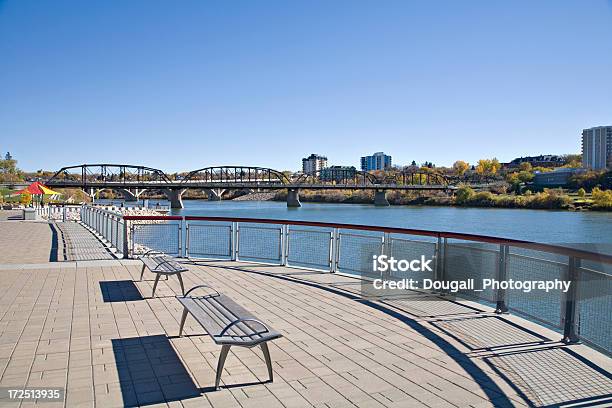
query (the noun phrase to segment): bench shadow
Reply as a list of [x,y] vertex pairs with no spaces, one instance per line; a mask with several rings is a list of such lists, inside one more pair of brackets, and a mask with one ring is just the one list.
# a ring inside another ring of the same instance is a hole
[[104,302],[123,302],[144,300],[144,299],[139,290],[132,280],[119,280],[117,281],[100,281],[99,283]]
[[112,339],[112,347],[117,367],[123,401],[123,405],[127,407],[153,405],[199,397],[201,395],[201,391],[194,382],[168,339],[165,335],[148,336],[120,339]]

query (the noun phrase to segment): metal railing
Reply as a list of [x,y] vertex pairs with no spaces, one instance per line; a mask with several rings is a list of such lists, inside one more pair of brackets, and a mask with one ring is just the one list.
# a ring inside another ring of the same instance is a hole
[[110,211],[100,208],[85,205],[81,207],[81,213],[80,218],[82,223],[94,230],[106,241],[126,258],[128,257],[127,245],[128,241],[127,233],[128,229],[126,228],[127,224],[121,213]]
[[36,207],[35,209],[36,213],[39,218],[51,221],[51,220],[60,221],[77,221],[79,218],[81,210],[81,205],[48,205],[44,207]]
[[581,341],[612,355],[612,336],[609,325],[612,312],[612,256],[569,247],[484,236],[447,232],[333,223],[224,217],[160,216],[119,216],[101,211],[86,210],[86,223],[106,237],[109,229],[103,220],[114,219],[118,227],[125,229],[113,239],[114,230],[110,230],[110,241],[126,257],[135,257],[151,248],[179,257],[252,261],[355,275],[364,278],[381,277],[372,271],[373,256],[384,254],[399,259],[416,259],[422,255],[433,260],[433,272],[398,272],[393,277],[447,281],[473,278],[477,282],[484,278],[523,280],[562,280],[571,282],[569,292],[553,291],[546,293],[497,290],[461,291],[457,294],[492,306],[498,313],[513,312],[563,332],[563,341],[570,343]]

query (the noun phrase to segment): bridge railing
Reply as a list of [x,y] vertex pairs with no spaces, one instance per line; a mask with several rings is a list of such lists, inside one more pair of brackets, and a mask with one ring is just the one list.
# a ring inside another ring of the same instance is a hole
[[[581,341],[608,354],[612,354],[612,335],[609,329],[609,317],[612,313],[612,255],[568,247],[468,234],[360,225],[299,221],[225,217],[161,216],[125,216],[110,222],[124,228],[123,236],[107,224],[117,215],[87,210],[86,219],[90,226],[98,231],[118,248],[124,247],[124,257],[137,257],[149,249],[159,250],[174,256],[195,259],[239,260],[311,269],[354,276],[367,280],[383,277],[443,282],[474,279],[476,290],[460,290],[452,295],[474,300],[491,307],[499,313],[513,312],[563,333],[563,340],[568,343]],[[490,289],[481,290],[481,279],[526,281],[559,280],[570,282],[570,290],[549,292]],[[431,271],[382,273],[372,270],[373,257],[379,255],[392,256],[397,259],[432,259]],[[443,289],[434,293],[447,297],[452,294]]]

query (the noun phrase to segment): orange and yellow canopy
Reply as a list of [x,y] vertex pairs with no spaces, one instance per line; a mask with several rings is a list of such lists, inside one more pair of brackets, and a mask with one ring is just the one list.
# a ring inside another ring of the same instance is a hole
[[56,195],[61,193],[52,190],[45,186],[41,183],[37,181],[33,183],[27,187],[14,193],[14,195],[26,194],[39,195]]

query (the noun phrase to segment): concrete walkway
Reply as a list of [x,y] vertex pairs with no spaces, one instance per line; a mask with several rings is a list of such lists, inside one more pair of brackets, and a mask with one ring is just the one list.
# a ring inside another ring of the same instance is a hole
[[188,318],[185,337],[176,338],[182,308],[174,296],[181,292],[176,279],[161,280],[155,300],[150,298],[153,274],[149,274],[139,283],[139,261],[114,261],[49,263],[38,265],[0,266],[0,386],[66,387],[66,406],[95,406],[102,407],[148,405],[180,407],[441,407],[544,406],[584,400],[601,405],[612,389],[611,360],[581,345],[565,347],[558,343],[559,335],[515,317],[500,318],[471,303],[454,303],[426,297],[390,300],[357,297],[360,284],[355,278],[279,267],[242,263],[207,262],[189,266],[190,272],[183,274],[187,287],[205,283],[228,295],[285,336],[271,343],[275,383],[260,383],[268,377],[259,349],[231,349],[222,378],[225,388],[215,392],[212,387],[219,349],[192,318]]
[[49,224],[44,222],[10,220],[8,221],[0,221],[0,264],[35,263],[48,262],[54,260],[52,250],[54,243],[53,231]]

